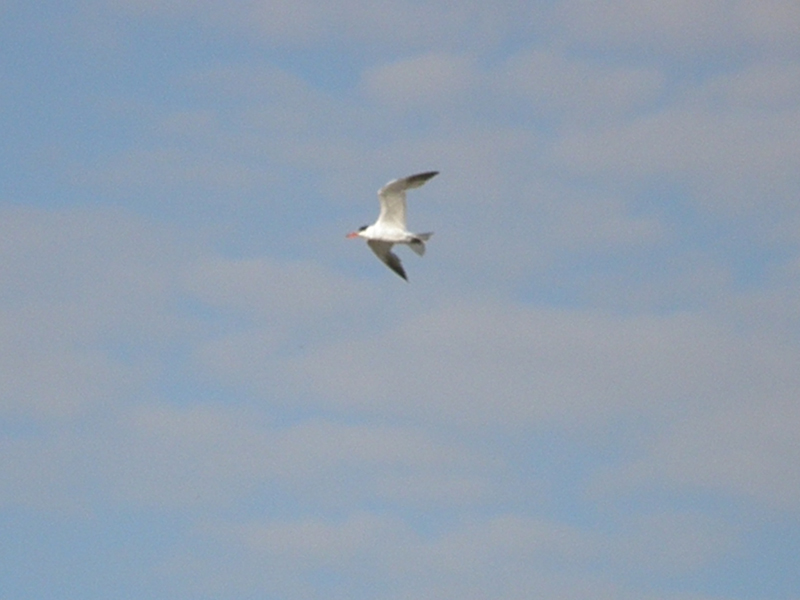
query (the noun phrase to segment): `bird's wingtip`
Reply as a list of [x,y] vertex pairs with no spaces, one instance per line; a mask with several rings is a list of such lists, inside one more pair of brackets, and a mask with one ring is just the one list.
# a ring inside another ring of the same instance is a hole
[[417,181],[424,182],[434,177],[439,174],[439,171],[429,171],[410,176],[408,179],[411,181]]
[[420,187],[421,186],[440,172],[436,171],[429,171],[425,172],[416,174],[407,177],[399,181],[403,182],[404,186],[408,189]]

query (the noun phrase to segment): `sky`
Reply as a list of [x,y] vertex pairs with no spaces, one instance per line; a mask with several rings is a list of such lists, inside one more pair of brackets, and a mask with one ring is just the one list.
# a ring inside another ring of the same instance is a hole
[[[405,1],[317,0],[0,0],[0,599],[439,600],[799,600],[800,588],[800,7],[796,0]],[[408,284],[346,234],[378,216],[377,189],[392,179],[432,169],[441,173],[409,196],[409,229],[435,232],[423,259],[400,247]]]

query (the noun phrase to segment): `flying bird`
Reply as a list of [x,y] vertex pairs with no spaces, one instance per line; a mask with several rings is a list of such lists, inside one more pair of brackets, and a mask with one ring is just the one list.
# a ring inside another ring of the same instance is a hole
[[421,257],[425,252],[425,243],[433,233],[410,233],[406,227],[406,190],[420,187],[430,179],[438,174],[438,171],[430,171],[390,181],[377,192],[381,206],[379,217],[374,224],[360,227],[357,231],[347,234],[347,238],[361,237],[366,239],[368,245],[377,256],[384,263],[403,279],[408,280],[406,273],[399,258],[392,250],[394,244],[405,244]]

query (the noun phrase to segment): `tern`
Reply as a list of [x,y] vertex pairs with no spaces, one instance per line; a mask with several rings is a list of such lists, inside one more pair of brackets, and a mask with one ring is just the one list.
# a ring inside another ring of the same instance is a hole
[[381,208],[378,219],[374,224],[360,227],[357,231],[347,234],[347,238],[365,237],[368,245],[381,261],[407,282],[407,276],[400,260],[396,254],[391,251],[394,244],[406,244],[419,256],[423,256],[425,252],[425,243],[433,233],[410,233],[406,227],[406,190],[420,187],[430,179],[437,175],[439,171],[429,171],[390,181],[378,191]]

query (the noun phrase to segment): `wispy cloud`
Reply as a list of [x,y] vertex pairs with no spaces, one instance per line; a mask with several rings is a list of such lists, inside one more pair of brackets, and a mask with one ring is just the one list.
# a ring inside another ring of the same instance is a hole
[[[800,270],[798,255],[798,10],[791,1],[554,3],[262,2],[95,0],[46,12],[20,3],[3,5],[0,152],[6,175],[0,187],[0,511],[9,595],[56,598],[67,588],[82,596],[372,598],[789,598],[798,592],[792,569],[800,498],[797,413]],[[410,284],[392,277],[362,243],[344,242],[344,234],[378,215],[376,190],[390,178],[436,168],[442,175],[408,197],[410,226],[435,231],[426,257],[407,256]]]

